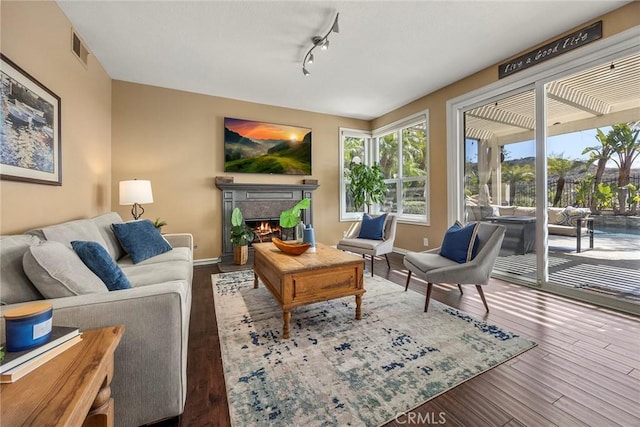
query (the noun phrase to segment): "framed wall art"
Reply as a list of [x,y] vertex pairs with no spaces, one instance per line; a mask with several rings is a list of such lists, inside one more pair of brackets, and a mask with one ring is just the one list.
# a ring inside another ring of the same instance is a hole
[[224,121],[224,172],[233,172],[302,175],[311,175],[311,129],[307,128],[226,117]]
[[61,162],[61,101],[58,96],[2,54],[0,72],[1,110],[0,121],[2,125],[0,132],[0,179],[10,180],[52,185],[62,185]]

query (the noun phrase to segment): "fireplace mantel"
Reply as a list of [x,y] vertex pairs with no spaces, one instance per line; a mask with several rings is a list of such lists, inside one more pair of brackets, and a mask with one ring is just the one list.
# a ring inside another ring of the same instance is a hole
[[311,199],[310,209],[304,209],[302,220],[306,223],[312,223],[313,199],[313,191],[319,187],[315,184],[264,184],[216,182],[216,187],[221,190],[222,200],[222,254],[223,262],[233,256],[233,247],[230,241],[231,213],[235,207],[240,208],[245,220],[262,220],[279,218],[281,212],[292,207],[303,198]]

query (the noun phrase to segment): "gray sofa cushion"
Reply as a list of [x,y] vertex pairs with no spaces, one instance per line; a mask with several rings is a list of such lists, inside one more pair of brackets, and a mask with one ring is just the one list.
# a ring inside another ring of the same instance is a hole
[[129,280],[132,286],[136,287],[172,281],[190,281],[192,276],[192,264],[188,261],[167,261],[163,263],[161,268],[156,264],[141,265],[141,264],[132,265],[128,267],[123,267],[122,270]]
[[105,247],[113,259],[117,261],[126,254],[115,235],[112,228],[112,224],[119,224],[124,222],[117,212],[110,212],[105,214],[94,217],[92,220],[95,224],[100,234],[106,243]]
[[[108,247],[98,228],[94,221],[86,219],[81,220],[75,220],[42,228],[41,231],[46,240],[59,242],[71,248],[71,241],[75,240],[88,241],[93,241],[99,243],[104,247]],[[33,230],[29,233],[37,232],[39,230]]]
[[23,267],[26,274],[42,295],[46,298],[58,298],[93,293],[108,292],[106,285],[93,273],[85,265],[75,252],[63,243],[51,241],[46,241],[29,247],[23,258]]
[[30,235],[15,235],[13,236],[4,236],[0,237],[0,266],[1,270],[0,279],[0,302],[3,304],[10,304],[30,301],[42,299],[43,297],[26,275],[22,267],[23,259],[24,254],[31,245],[37,244],[41,241],[37,237]]

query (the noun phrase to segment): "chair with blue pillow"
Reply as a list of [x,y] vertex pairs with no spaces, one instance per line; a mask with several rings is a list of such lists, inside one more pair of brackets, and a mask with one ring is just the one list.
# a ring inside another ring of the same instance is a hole
[[488,313],[489,309],[482,288],[488,282],[501,246],[506,230],[505,226],[484,222],[472,222],[463,227],[459,222],[447,230],[441,247],[422,252],[409,252],[405,255],[403,263],[409,271],[404,291],[408,289],[412,274],[427,282],[426,302],[424,312],[428,309],[433,283],[456,283],[462,294],[462,284],[474,284]]
[[364,257],[369,254],[371,261],[371,275],[373,276],[374,257],[384,255],[389,269],[390,265],[387,254],[392,252],[395,238],[397,221],[396,215],[392,214],[372,215],[364,214],[362,220],[350,228],[344,238],[337,243],[337,248],[342,250],[360,254]]

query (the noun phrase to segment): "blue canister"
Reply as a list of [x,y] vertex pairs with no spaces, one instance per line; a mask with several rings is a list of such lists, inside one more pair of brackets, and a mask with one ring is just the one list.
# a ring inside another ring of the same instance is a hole
[[27,350],[38,346],[48,341],[50,337],[52,329],[52,307],[51,303],[42,302],[25,305],[11,310],[4,313],[6,334],[6,350],[10,352],[21,351]]
[[315,251],[316,244],[315,241],[314,229],[312,228],[311,224],[307,224],[304,230],[303,237],[303,243],[311,243],[311,246],[308,251],[311,252]]

